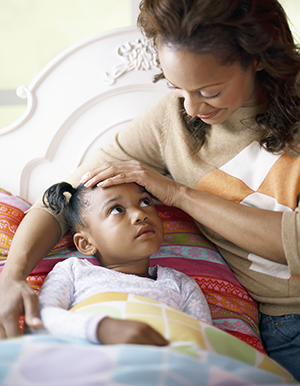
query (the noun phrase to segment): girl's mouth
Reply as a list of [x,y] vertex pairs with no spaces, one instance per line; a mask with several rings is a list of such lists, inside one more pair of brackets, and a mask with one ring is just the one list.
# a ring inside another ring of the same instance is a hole
[[141,227],[136,237],[138,238],[139,237],[147,237],[152,235],[155,234],[155,231],[153,227],[149,226],[144,226],[142,227]]

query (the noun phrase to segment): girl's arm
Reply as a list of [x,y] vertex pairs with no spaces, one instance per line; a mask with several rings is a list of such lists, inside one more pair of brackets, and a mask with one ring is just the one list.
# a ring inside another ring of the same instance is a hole
[[61,307],[44,305],[41,309],[41,314],[44,326],[48,332],[54,335],[60,335],[87,340],[93,343],[114,344],[141,344],[163,346],[169,343],[164,337],[150,326],[142,322],[131,320],[125,320],[113,318],[100,314],[73,312]]
[[76,276],[73,272],[71,259],[58,264],[54,268],[50,273],[45,281],[40,292],[40,307],[43,324],[47,331],[55,335],[61,335],[88,340],[93,343],[118,344],[128,343],[135,344],[146,344],[162,346],[168,344],[168,341],[159,333],[145,323],[137,321],[116,319],[100,313],[90,313],[74,311],[69,310],[74,301],[74,293],[79,289],[76,280]]
[[94,314],[69,311],[74,301],[74,296],[77,284],[75,275],[72,268],[72,259],[57,264],[48,275],[41,289],[39,296],[39,306],[43,325],[50,334],[90,340],[93,341],[97,340],[89,337],[95,334],[89,332],[88,326],[91,320],[96,329],[98,323],[106,315],[99,315],[98,320],[95,321]]

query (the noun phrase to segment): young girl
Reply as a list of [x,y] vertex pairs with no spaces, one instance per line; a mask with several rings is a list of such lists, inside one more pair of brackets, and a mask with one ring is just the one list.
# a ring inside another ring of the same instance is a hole
[[[40,307],[42,320],[45,328],[52,334],[62,334],[108,344],[119,343],[133,343],[163,345],[168,343],[160,334],[144,323],[134,321],[114,319],[99,313],[91,314],[71,312],[67,310],[90,296],[104,292],[124,292],[144,296],[162,302],[186,312],[198,319],[211,323],[211,315],[204,295],[194,280],[175,270],[158,266],[149,268],[149,256],[159,249],[163,240],[163,226],[149,194],[141,187],[133,183],[120,185],[106,189],[98,187],[89,190],[82,185],[75,189],[65,182],[51,186],[44,194],[44,203],[57,213],[67,210],[67,216],[74,234],[73,239],[78,250],[86,256],[95,255],[102,266],[94,265],[86,260],[71,258],[57,264],[49,274],[40,292]],[[67,205],[66,192],[71,193],[71,198]]]

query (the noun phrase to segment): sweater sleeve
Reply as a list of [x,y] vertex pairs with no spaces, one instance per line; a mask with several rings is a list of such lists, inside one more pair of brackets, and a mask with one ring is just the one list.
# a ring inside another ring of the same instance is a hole
[[285,254],[290,271],[291,277],[300,277],[300,213],[299,202],[297,207],[294,211],[290,212],[290,211],[283,212],[282,221],[282,238]]
[[[171,104],[173,107],[176,97],[172,94],[168,94],[148,110],[132,121],[125,129],[118,133],[109,145],[102,149],[98,149],[89,160],[77,168],[72,175],[65,180],[75,187],[79,185],[81,177],[87,172],[109,161],[125,161],[135,159],[152,167],[159,172],[163,174],[169,174],[165,163],[164,150],[168,135],[168,124],[169,120],[167,118]],[[57,219],[61,227],[62,236],[68,228],[64,214],[57,216],[49,209],[43,205],[41,198],[39,198],[31,209],[42,209],[47,211]]]
[[62,335],[75,338],[86,339],[94,343],[98,343],[97,332],[98,324],[106,315],[98,313],[81,313],[69,311],[72,301],[74,290],[74,283],[75,279],[70,268],[71,263],[66,261],[57,264],[49,274],[43,285],[39,295],[40,305],[40,311],[43,324],[46,330],[53,335]]

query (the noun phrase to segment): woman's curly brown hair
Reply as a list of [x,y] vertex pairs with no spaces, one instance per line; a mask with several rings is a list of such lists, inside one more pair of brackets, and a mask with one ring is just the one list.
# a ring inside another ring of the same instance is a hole
[[[138,25],[147,37],[175,49],[186,49],[198,54],[213,54],[224,66],[239,61],[245,70],[256,58],[265,68],[257,74],[266,98],[266,107],[265,112],[256,116],[256,122],[264,132],[260,142],[270,151],[276,152],[291,144],[300,126],[300,101],[298,94],[297,76],[300,70],[300,56],[299,47],[295,44],[284,10],[277,0],[142,0],[140,6],[140,14],[138,18]],[[197,117],[189,117],[187,126],[189,131],[198,141],[202,145],[205,139],[206,124]],[[164,77],[162,73],[156,80]]]

